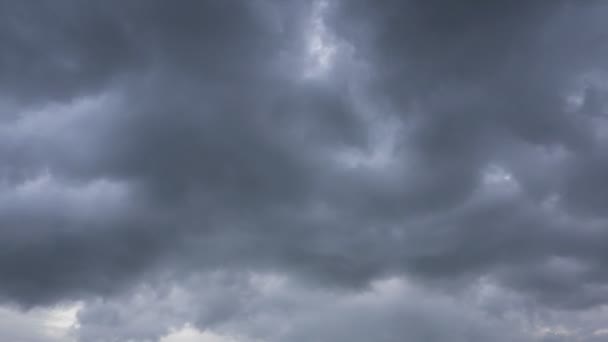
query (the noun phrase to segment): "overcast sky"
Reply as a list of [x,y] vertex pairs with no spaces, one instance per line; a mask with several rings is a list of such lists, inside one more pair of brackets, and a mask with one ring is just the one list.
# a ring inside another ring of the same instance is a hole
[[123,0],[0,0],[0,342],[406,342],[591,342],[608,341],[608,22],[608,0]]

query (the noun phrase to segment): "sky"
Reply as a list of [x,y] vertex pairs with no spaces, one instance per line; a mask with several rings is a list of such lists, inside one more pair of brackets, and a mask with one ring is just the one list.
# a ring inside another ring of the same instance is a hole
[[556,0],[108,0],[0,1],[0,340],[12,342],[403,342],[515,342],[608,342],[608,69],[608,1]]

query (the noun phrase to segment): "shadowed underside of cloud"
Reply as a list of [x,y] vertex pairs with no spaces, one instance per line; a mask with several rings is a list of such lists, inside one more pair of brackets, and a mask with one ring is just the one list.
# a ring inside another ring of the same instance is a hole
[[601,324],[584,318],[602,311],[608,297],[608,273],[602,268],[608,248],[608,159],[607,4],[599,1],[290,1],[93,1],[63,0],[40,4],[23,1],[0,2],[0,301],[25,308],[44,307],[71,301],[83,302],[73,336],[82,341],[156,340],[185,324],[241,338],[268,341],[351,340],[497,341],[602,340]]

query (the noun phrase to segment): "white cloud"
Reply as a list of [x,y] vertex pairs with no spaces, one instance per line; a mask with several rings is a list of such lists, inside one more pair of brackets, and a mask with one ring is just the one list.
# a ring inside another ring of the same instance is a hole
[[75,341],[71,335],[71,330],[76,323],[76,312],[80,308],[80,304],[72,304],[74,305],[60,306],[54,308],[34,309],[27,311],[22,311],[8,307],[0,307],[0,329],[3,341],[20,342],[68,342]]

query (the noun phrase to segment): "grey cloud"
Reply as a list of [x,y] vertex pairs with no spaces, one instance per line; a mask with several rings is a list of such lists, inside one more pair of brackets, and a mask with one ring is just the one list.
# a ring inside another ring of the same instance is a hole
[[[170,330],[188,323],[193,324],[201,330],[209,330],[244,341],[254,340],[273,341],[347,340],[352,341],[399,341],[405,339],[436,341],[452,340],[459,341],[524,341],[526,337],[518,332],[518,322],[514,320],[501,320],[486,314],[477,306],[465,307],[452,298],[417,287],[401,279],[385,279],[377,282],[368,290],[361,292],[336,292],[299,286],[283,276],[274,274],[229,274],[218,272],[210,274],[199,274],[178,285],[165,285],[161,289],[147,288],[138,290],[138,295],[130,298],[127,305],[122,298],[92,304],[79,313],[80,336],[84,341],[125,340],[142,341],[164,335]],[[205,292],[199,292],[197,288],[206,288]],[[131,320],[125,317],[138,317]]]
[[[382,1],[283,2],[279,1],[147,1],[82,3],[68,0],[44,5],[7,1],[0,3],[0,79],[1,117],[0,130],[0,299],[27,307],[73,300],[118,296],[154,282],[155,277],[169,269],[175,282],[201,270],[278,272],[309,286],[342,291],[366,291],[378,279],[406,274],[413,282],[455,295],[486,278],[546,310],[588,311],[605,303],[606,200],[604,193],[606,131],[606,6],[603,2],[549,1]],[[316,74],[306,71],[314,63],[324,64]],[[349,337],[341,332],[326,332],[336,340]],[[350,315],[345,321],[364,320]]]
[[[337,4],[334,22],[341,35],[355,42],[361,56],[378,77],[370,84],[370,92],[381,90],[379,96],[394,104],[394,114],[412,128],[404,143],[436,170],[429,183],[437,186],[424,189],[443,199],[455,193],[457,201],[471,203],[466,215],[450,216],[454,209],[432,212],[437,218],[447,214],[452,220],[439,221],[446,229],[428,226],[422,238],[438,235],[434,251],[427,256],[414,258],[416,271],[436,275],[493,272],[503,264],[510,268],[520,269],[555,256],[573,257],[593,269],[592,254],[599,251],[603,233],[598,226],[603,216],[601,194],[596,187],[602,182],[596,152],[604,146],[604,140],[595,133],[606,123],[590,120],[583,113],[567,108],[567,97],[576,92],[583,79],[602,73],[606,66],[602,58],[606,48],[604,32],[593,18],[606,8],[601,3],[553,2],[468,2],[447,5],[441,2],[387,2],[380,5],[362,0]],[[507,171],[514,191],[511,198],[495,207],[489,198],[476,199],[482,174],[494,165]],[[556,210],[546,213],[543,208],[555,200]],[[538,283],[538,292],[551,291]],[[465,190],[454,192],[456,184]],[[597,297],[586,304],[600,302]]]

